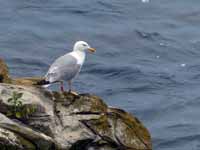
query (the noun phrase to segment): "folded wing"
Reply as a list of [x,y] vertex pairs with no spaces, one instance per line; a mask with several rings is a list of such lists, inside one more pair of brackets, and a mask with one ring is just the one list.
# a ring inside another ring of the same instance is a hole
[[68,81],[75,77],[79,72],[81,67],[78,63],[77,65],[77,59],[74,57],[68,54],[65,55],[60,57],[56,60],[55,61],[51,66],[45,77],[45,80],[50,82],[50,83],[58,81]]

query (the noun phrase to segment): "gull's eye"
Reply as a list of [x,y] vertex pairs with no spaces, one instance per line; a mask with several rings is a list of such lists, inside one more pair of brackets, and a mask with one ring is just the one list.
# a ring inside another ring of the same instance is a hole
[[88,45],[85,44],[81,44],[85,47]]

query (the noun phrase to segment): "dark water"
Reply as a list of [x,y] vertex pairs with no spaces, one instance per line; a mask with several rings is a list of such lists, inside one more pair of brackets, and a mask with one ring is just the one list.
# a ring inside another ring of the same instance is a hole
[[97,53],[94,55],[88,55],[87,60],[79,77],[74,84],[74,88],[81,92],[87,92],[94,93],[104,98],[109,105],[120,107],[134,114],[141,119],[151,132],[153,140],[153,145],[155,150],[200,150],[200,66],[200,0],[152,0],[148,3],[143,3],[139,0],[39,0],[23,0],[19,1],[9,0],[0,0],[0,55],[8,62],[12,76],[39,76],[44,75],[48,68],[55,58],[69,51],[76,40],[85,40],[92,46],[97,48]]

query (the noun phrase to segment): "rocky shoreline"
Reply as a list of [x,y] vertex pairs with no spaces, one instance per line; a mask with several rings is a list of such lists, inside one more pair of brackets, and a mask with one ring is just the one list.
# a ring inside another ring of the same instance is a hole
[[140,121],[134,116],[120,109],[108,107],[100,97],[89,94],[84,94],[74,95],[66,92],[62,93],[54,91],[48,91],[39,87],[33,86],[42,78],[24,78],[14,79],[10,78],[8,69],[5,63],[0,59],[0,118],[0,149],[5,150],[9,149],[33,150],[70,150],[151,150],[152,146],[150,134]]

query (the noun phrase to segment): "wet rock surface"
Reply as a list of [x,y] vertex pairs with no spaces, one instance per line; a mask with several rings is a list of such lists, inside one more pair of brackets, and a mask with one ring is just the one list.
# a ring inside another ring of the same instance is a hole
[[[10,79],[8,73],[6,76],[1,73],[3,78],[7,76],[9,80],[1,80],[5,82],[0,83],[0,149],[31,149],[52,150],[56,149],[71,150],[143,150],[151,150],[152,148],[150,135],[148,131],[138,119],[132,115],[118,108],[111,108],[106,105],[100,97],[89,94],[74,95],[66,92],[65,93],[61,93],[53,91],[48,91],[41,88],[32,86],[32,85],[41,78],[32,78]],[[8,111],[14,107],[8,102],[8,99],[13,97],[13,92],[22,93],[20,100],[22,103],[23,108],[35,107],[34,112],[31,112],[28,116],[22,117],[8,116]]]

